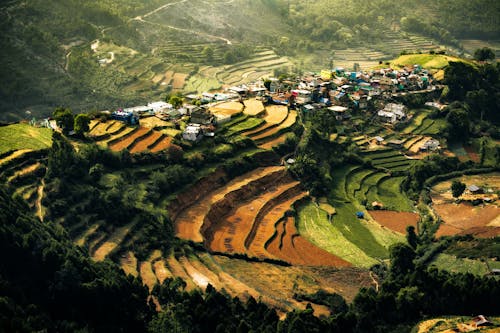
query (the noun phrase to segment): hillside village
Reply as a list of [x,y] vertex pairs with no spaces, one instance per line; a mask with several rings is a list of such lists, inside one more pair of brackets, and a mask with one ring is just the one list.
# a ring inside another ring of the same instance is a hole
[[[187,123],[182,132],[182,139],[190,141],[199,141],[205,136],[213,136],[215,127],[231,121],[231,117],[239,114],[243,109],[241,104],[233,104],[225,113],[216,110],[226,107],[228,102],[240,102],[255,99],[266,105],[274,104],[285,105],[291,110],[297,110],[303,115],[325,108],[332,112],[339,122],[348,121],[352,116],[352,112],[365,111],[370,112],[377,121],[391,125],[411,120],[412,114],[407,114],[408,108],[400,102],[394,102],[392,98],[408,94],[429,93],[440,89],[440,85],[435,85],[432,74],[415,64],[398,70],[389,68],[371,71],[350,72],[338,67],[332,71],[323,71],[319,74],[311,73],[302,77],[282,79],[270,78],[245,85],[229,87],[219,92],[206,92],[199,95],[189,94],[184,97],[184,103],[176,108],[172,104],[165,102],[151,102],[146,105],[124,108],[111,113],[111,118],[122,121],[130,125],[140,124],[140,118],[154,116],[160,119],[178,124],[181,120]],[[434,150],[438,148],[438,144],[434,141],[424,146]],[[428,106],[440,108],[445,107],[435,102],[429,102]],[[383,138],[377,135],[376,140],[383,144]],[[397,145],[399,140],[393,139],[390,143]]]

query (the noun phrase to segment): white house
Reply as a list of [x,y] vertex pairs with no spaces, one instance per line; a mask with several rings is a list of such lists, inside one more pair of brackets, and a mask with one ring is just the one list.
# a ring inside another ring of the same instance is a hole
[[182,134],[182,138],[189,141],[199,141],[203,136],[203,135],[200,124],[189,124],[186,128]]

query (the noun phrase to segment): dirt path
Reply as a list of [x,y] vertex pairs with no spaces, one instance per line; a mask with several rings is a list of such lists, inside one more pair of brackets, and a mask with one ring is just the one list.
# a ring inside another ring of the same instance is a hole
[[37,190],[37,199],[36,201],[37,215],[41,222],[45,221],[44,220],[42,204],[43,194],[45,183],[44,179],[42,177],[41,184]]

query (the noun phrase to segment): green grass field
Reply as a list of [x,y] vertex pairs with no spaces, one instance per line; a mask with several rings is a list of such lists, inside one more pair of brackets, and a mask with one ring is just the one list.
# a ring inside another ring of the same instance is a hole
[[244,131],[252,129],[258,126],[264,122],[264,120],[260,118],[259,118],[250,117],[245,120],[236,124],[235,125],[228,128],[228,132],[226,132],[230,135]]
[[52,130],[47,128],[37,128],[27,124],[19,123],[0,127],[0,154],[7,152],[11,150],[28,149],[37,150],[47,148],[51,146]]
[[326,212],[316,206],[311,201],[309,203],[302,205],[298,208],[298,229],[299,233],[308,239],[314,244],[350,262],[354,265],[360,267],[369,267],[377,262],[377,260],[369,256],[361,249],[348,239],[344,235],[335,224],[329,222]]
[[[471,273],[477,275],[484,275],[489,273],[486,263],[476,259],[458,258],[452,255],[441,253],[435,258],[431,264],[436,266],[437,268],[455,273]],[[500,269],[500,262],[489,259],[488,263],[492,269],[496,268]]]
[[394,69],[394,67],[403,67],[406,65],[412,65],[416,64],[420,65],[424,68],[429,69],[440,69],[446,67],[450,61],[456,61],[467,62],[466,60],[451,56],[446,55],[430,54],[410,54],[408,55],[402,55],[392,61],[391,65]]

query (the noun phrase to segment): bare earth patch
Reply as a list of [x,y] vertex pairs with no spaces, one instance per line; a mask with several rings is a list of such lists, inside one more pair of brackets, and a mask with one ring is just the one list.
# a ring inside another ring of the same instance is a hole
[[419,215],[415,213],[407,212],[401,212],[393,211],[381,210],[379,211],[369,211],[369,214],[375,219],[377,223],[394,231],[398,232],[402,234],[406,234],[406,227],[410,225],[417,227],[417,223],[419,219]]
[[500,213],[500,209],[497,205],[474,206],[468,203],[461,203],[459,204],[449,203],[434,205],[434,209],[441,218],[443,222],[437,232],[436,236],[440,237],[441,236],[463,234],[467,234],[471,233],[480,236],[500,235],[500,227],[488,225],[498,219]]
[[126,148],[137,138],[146,134],[150,129],[148,128],[141,127],[136,131],[129,135],[125,136],[120,140],[110,145],[110,149],[114,151],[120,151]]

